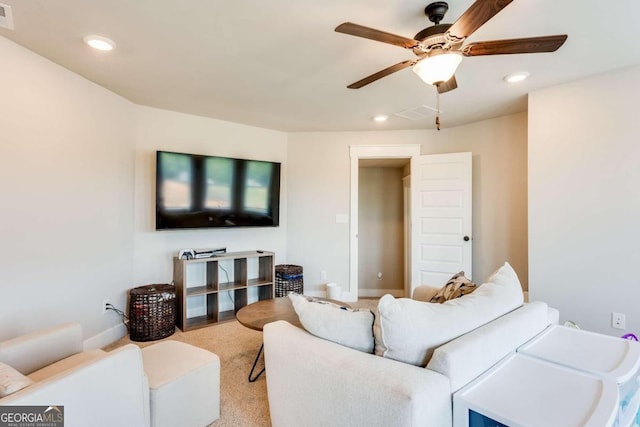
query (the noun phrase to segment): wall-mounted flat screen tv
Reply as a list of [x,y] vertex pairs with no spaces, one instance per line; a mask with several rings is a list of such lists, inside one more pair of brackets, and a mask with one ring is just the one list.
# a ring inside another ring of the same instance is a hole
[[157,151],[156,160],[156,230],[173,229],[221,227],[273,227],[279,225],[280,181],[280,163],[161,151]]

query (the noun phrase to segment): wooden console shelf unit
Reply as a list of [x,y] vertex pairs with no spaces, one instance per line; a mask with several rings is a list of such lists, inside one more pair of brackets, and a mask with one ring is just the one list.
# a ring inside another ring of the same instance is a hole
[[[274,282],[275,272],[274,253],[265,251],[248,251],[242,252],[223,253],[209,258],[183,260],[174,257],[173,280],[176,288],[177,300],[177,325],[183,332],[227,320],[232,320],[239,309],[252,302],[274,298],[275,290]],[[229,307],[223,310],[226,303]],[[191,314],[198,311],[197,315]]]

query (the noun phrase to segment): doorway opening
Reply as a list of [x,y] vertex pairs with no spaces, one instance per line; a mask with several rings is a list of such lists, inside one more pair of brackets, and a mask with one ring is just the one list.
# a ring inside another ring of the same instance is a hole
[[[420,155],[420,144],[407,145],[351,146],[351,153],[350,266],[350,279],[349,292],[342,296],[349,301],[355,301],[359,297],[378,297],[388,293],[401,297],[406,296],[409,285],[410,275],[407,269],[410,262],[410,243],[405,236],[410,216],[405,211],[405,199],[406,191],[403,186],[403,177],[410,173],[410,161],[412,157]],[[392,237],[389,229],[399,231],[400,235]]]
[[[360,251],[364,250],[359,243],[360,222],[360,165],[362,161],[374,159],[384,163],[394,160],[403,159],[410,162],[410,178],[405,180],[403,191],[404,203],[409,206],[404,209],[404,259],[406,263],[404,278],[404,296],[409,297],[414,287],[420,284],[443,285],[450,276],[460,271],[472,273],[472,153],[468,152],[426,155],[420,156],[420,145],[395,145],[391,146],[351,146],[351,175],[350,236],[350,272],[349,291],[342,296],[346,301],[356,301],[360,293]],[[384,271],[373,269],[377,281],[380,271],[385,278]],[[400,293],[399,287],[394,286],[393,294]],[[363,291],[363,297],[369,292],[378,294],[379,291]],[[370,289],[369,285],[362,284],[362,289]],[[389,287],[378,287],[384,291]],[[403,283],[397,279],[395,283]]]
[[405,297],[405,285],[410,273],[406,271],[408,250],[405,232],[407,228],[405,223],[409,218],[405,210],[408,206],[404,199],[406,195],[404,186],[410,173],[410,159],[359,159],[359,204],[358,259],[358,297],[380,297],[387,293],[397,297]]

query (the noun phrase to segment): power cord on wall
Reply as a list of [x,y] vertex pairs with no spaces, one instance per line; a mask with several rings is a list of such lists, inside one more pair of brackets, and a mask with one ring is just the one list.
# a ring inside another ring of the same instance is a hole
[[120,310],[110,303],[105,304],[105,308],[108,312],[109,310],[113,311],[120,316],[123,324],[127,329],[128,332],[129,330],[129,320],[124,311]]
[[[228,284],[230,281],[229,275],[226,269],[219,265],[219,268],[225,273],[227,281]],[[231,296],[231,291],[227,291],[227,294],[232,304],[235,304],[234,300]]]

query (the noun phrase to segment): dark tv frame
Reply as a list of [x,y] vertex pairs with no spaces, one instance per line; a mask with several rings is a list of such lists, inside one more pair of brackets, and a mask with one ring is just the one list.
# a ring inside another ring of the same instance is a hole
[[[281,163],[268,161],[186,153],[160,150],[156,151],[155,230],[195,229],[202,228],[234,228],[279,227],[280,181]],[[196,205],[190,210],[176,210],[168,211],[162,208],[160,201],[162,196],[161,179],[161,166],[160,159],[161,153],[177,154],[189,156],[193,161],[192,198]],[[234,161],[234,191],[232,195],[232,209],[226,213],[216,209],[208,209],[203,206],[206,181],[204,164],[208,158],[222,158]],[[271,178],[271,190],[269,194],[269,215],[254,214],[248,211],[240,211],[239,204],[243,197],[244,186],[240,184],[244,178],[248,162],[262,162],[274,165]]]

